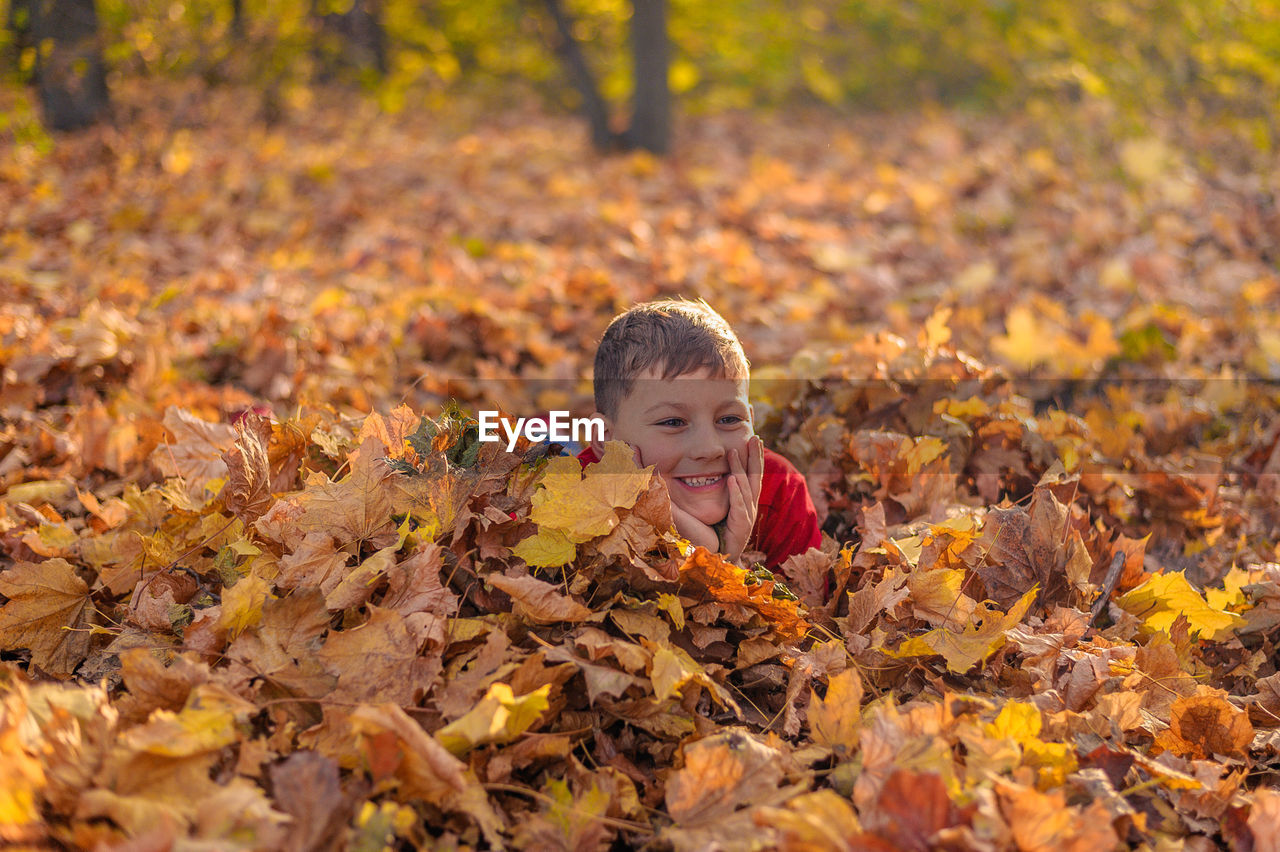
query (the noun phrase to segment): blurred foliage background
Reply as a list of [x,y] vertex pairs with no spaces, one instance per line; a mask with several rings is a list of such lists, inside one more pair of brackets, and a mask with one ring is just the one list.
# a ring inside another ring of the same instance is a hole
[[[1115,105],[1121,115],[1163,115],[1181,121],[1224,123],[1256,146],[1269,150],[1276,138],[1280,80],[1280,0],[804,0],[669,0],[670,84],[682,112],[808,104],[881,109],[911,108],[927,103],[995,110],[1093,99]],[[97,0],[104,56],[111,75],[163,75],[257,84],[270,111],[305,103],[309,86],[333,75],[325,60],[327,33],[317,26],[317,12],[343,13],[353,0],[241,0],[238,21],[231,0]],[[353,67],[344,72],[388,110],[440,105],[465,89],[492,97],[495,104],[534,96],[571,109],[578,100],[550,47],[553,27],[540,0],[382,0],[377,9],[386,38],[385,68]],[[624,100],[631,87],[628,30],[631,0],[563,0],[606,98]],[[36,48],[18,45],[7,29],[0,44],[10,85],[30,74]],[[5,20],[14,0],[0,0]]]

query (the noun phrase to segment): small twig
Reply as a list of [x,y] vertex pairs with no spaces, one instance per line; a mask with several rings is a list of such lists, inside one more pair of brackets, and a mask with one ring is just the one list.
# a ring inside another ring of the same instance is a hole
[[143,591],[149,586],[154,579],[162,574],[169,574],[175,567],[179,567],[179,562],[196,551],[206,546],[225,531],[230,528],[237,519],[234,515],[226,524],[180,555],[166,566],[147,578],[137,590],[135,594],[140,596]]
[[1113,557],[1112,562],[1108,570],[1101,593],[1092,606],[1087,626],[1091,627],[1101,613],[1119,581],[1125,561],[1125,557],[1123,552],[1118,551]]

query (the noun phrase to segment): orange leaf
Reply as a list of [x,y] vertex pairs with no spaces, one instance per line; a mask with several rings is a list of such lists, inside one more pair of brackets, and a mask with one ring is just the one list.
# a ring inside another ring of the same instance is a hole
[[798,639],[810,629],[809,623],[801,616],[796,602],[772,597],[774,583],[768,580],[748,586],[745,582],[749,576],[745,570],[734,565],[719,554],[715,554],[702,547],[697,547],[679,568],[680,584],[701,586],[716,600],[722,603],[742,605],[754,610],[770,623],[783,639]]

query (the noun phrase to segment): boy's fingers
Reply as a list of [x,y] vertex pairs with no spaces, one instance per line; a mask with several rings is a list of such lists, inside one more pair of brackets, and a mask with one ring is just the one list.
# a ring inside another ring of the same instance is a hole
[[727,552],[736,559],[748,545],[753,531],[755,519],[754,507],[742,477],[733,477],[730,487],[730,509],[728,521]]
[[763,447],[761,439],[757,436],[753,436],[748,445],[748,458],[747,471],[752,493],[757,500],[761,491],[763,475]]
[[755,517],[754,507],[748,487],[741,477],[733,477],[730,483],[730,523],[736,526],[742,526],[748,528],[744,531],[749,533]]

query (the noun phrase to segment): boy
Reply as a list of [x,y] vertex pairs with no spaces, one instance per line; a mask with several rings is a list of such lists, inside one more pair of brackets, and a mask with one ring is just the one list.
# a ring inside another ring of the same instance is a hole
[[[676,530],[692,543],[739,561],[745,550],[763,551],[767,568],[775,569],[790,556],[820,545],[821,536],[816,512],[803,477],[784,457],[764,448],[753,430],[753,413],[748,401],[749,366],[740,342],[726,321],[704,301],[663,300],[641,304],[616,317],[604,333],[594,360],[594,391],[597,413],[605,422],[605,440],[621,440],[633,447],[638,465],[654,465],[669,490]],[[577,455],[584,466],[601,458],[603,447],[597,440]]]

